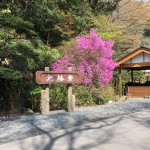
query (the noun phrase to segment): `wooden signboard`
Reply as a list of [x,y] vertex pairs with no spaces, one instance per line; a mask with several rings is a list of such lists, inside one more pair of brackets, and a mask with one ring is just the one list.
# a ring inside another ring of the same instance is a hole
[[80,83],[82,82],[82,78],[80,73],[78,72],[71,72],[73,71],[69,72],[71,71],[64,72],[48,71],[37,71],[35,75],[36,77],[36,83],[39,84],[75,84]]

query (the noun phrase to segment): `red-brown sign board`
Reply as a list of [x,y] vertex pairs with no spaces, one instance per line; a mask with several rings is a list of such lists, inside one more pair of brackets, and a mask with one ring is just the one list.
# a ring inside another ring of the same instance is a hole
[[48,71],[37,71],[35,75],[36,79],[36,83],[39,84],[73,84],[80,83],[82,82],[82,78],[80,73],[78,72],[74,72],[70,71],[64,72]]

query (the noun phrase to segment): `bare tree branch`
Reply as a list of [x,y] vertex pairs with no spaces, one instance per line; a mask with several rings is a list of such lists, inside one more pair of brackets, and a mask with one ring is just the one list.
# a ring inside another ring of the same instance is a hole
[[127,11],[123,13],[118,15],[116,18],[119,19],[119,17],[132,12],[136,11],[136,10],[144,8],[150,6],[150,5],[143,6],[139,7],[141,5],[137,6],[136,8],[129,11]]
[[132,1],[130,0],[127,1],[127,2],[117,8],[120,8],[126,5],[130,2]]

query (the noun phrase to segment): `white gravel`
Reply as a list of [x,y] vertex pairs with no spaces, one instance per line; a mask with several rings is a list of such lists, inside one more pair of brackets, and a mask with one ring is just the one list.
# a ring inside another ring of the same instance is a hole
[[54,111],[50,111],[48,115],[44,116],[40,115],[41,114],[36,114],[20,116],[4,119],[0,119],[0,144],[6,143],[12,141],[21,139],[33,136],[40,134],[47,133],[55,130],[67,128],[83,124],[92,121],[96,121],[107,118],[126,114],[144,110],[146,109],[150,109],[150,99],[135,98],[133,99],[128,99],[127,101],[123,102],[118,102],[105,105],[102,105],[94,107],[86,107],[78,108],[73,112],[69,113],[63,110]]

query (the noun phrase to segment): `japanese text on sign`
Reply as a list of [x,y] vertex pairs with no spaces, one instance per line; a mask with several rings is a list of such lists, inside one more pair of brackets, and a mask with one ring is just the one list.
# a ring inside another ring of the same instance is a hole
[[81,76],[79,72],[60,72],[44,71],[37,71],[36,74],[36,83],[41,84],[50,84],[65,83],[71,84],[74,83],[81,83],[82,79],[81,80]]

